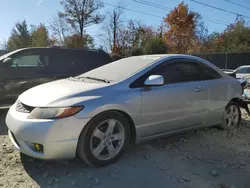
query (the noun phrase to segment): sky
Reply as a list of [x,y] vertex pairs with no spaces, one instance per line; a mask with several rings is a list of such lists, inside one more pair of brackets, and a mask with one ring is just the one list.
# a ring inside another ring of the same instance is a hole
[[[49,22],[55,18],[57,12],[62,10],[62,6],[60,4],[60,0],[1,0],[0,7],[1,7],[0,16],[0,43],[7,40],[14,25],[17,21],[21,21],[25,19],[28,25],[37,25],[40,23],[49,24]],[[151,25],[158,27],[162,21],[162,18],[168,14],[170,10],[177,6],[182,0],[144,0],[160,5],[168,10],[164,10],[146,5],[141,4],[132,0],[102,0],[106,6],[99,11],[104,14],[114,9],[114,5],[123,4],[126,9],[124,12],[123,19],[129,19],[140,20],[142,24]],[[191,0],[184,0],[184,3],[188,4],[190,9],[197,12],[201,15],[206,26],[210,32],[216,31],[220,32],[224,30],[227,24],[235,21],[236,15],[228,13],[201,5]],[[247,21],[250,21],[250,0],[195,0],[197,1],[221,8],[230,11],[243,15],[248,16]],[[94,36],[96,44],[101,44],[100,37],[99,37],[102,32],[101,29],[104,23],[103,24],[91,26],[85,29],[93,38]],[[241,6],[230,3],[230,1],[242,5]]]

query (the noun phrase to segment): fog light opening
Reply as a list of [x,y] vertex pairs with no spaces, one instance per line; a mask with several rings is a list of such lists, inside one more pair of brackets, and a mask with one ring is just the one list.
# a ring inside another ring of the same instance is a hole
[[34,149],[37,151],[41,152],[42,148],[40,144],[35,143],[34,145]]
[[32,150],[36,152],[43,153],[43,145],[37,143],[33,143],[27,142],[26,143]]
[[33,146],[35,151],[43,153],[43,145],[36,143],[35,142]]

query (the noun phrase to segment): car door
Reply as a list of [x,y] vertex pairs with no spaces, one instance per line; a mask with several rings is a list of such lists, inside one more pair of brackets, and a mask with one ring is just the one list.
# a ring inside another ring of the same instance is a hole
[[215,125],[219,123],[220,123],[224,112],[225,107],[228,103],[228,93],[229,87],[228,79],[223,79],[223,77],[215,70],[211,67],[203,63],[199,63],[200,67],[201,76],[201,80],[205,81],[204,85],[208,91],[209,95],[209,99],[207,107],[208,109],[208,113],[206,117],[206,125],[204,126]]
[[0,69],[1,78],[2,78],[0,85],[0,90],[3,91],[2,94],[0,104],[6,103],[8,104],[13,103],[20,94],[26,90],[32,87],[40,84],[43,82],[42,79],[47,76],[45,75],[46,65],[42,59],[44,59],[44,56],[40,50],[28,49],[30,50],[25,50],[11,56],[12,60],[12,64],[4,65],[3,63]]
[[189,61],[185,59],[178,59],[176,60],[168,61],[164,63],[150,72],[151,75],[162,75],[164,78],[164,86],[143,87],[142,92],[142,114],[143,124],[142,129],[144,137],[150,136],[186,128],[199,125],[203,123],[205,119],[207,111],[208,95],[208,91],[204,85],[204,81],[200,80],[200,74],[198,64]]

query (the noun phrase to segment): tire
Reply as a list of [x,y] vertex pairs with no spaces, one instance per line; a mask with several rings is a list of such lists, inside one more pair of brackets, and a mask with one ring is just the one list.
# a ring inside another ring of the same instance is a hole
[[[130,137],[130,133],[129,124],[127,118],[118,112],[112,111],[108,111],[110,112],[105,112],[98,115],[91,120],[86,126],[81,133],[78,143],[77,150],[77,154],[80,158],[80,159],[84,161],[92,166],[103,166],[111,164],[117,161],[121,156],[124,151],[125,151],[129,144]],[[113,131],[111,130],[114,126]]]
[[[224,112],[223,115],[223,119],[221,125],[219,125],[219,129],[220,128],[224,130],[232,130],[236,128],[239,124],[241,120],[241,111],[239,106],[237,102],[231,101],[226,107]],[[234,111],[231,111],[232,110]],[[231,112],[233,113],[230,113]]]

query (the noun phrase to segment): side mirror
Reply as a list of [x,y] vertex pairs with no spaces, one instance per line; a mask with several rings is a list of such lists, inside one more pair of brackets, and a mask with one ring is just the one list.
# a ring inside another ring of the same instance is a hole
[[146,86],[160,86],[164,84],[164,80],[163,76],[159,75],[152,75],[148,77],[144,83]]

